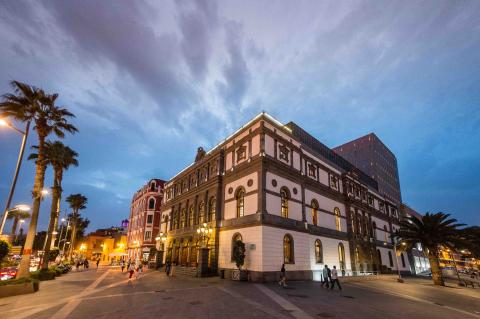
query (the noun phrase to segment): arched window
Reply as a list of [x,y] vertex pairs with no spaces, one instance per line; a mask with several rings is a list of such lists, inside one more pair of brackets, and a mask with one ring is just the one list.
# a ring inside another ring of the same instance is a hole
[[236,198],[236,217],[239,218],[244,216],[244,202],[245,190],[242,188],[241,188],[237,191]]
[[287,189],[286,188],[282,188],[280,191],[281,203],[281,216],[285,218],[288,218],[288,207],[289,193]]
[[315,255],[316,263],[323,263],[323,248],[322,243],[321,241],[317,239],[315,242]]
[[211,197],[209,203],[209,220],[212,221],[216,220],[216,199],[215,197]]
[[352,232],[355,233],[356,228],[355,223],[356,225],[356,217],[355,212],[351,211],[351,218]]
[[206,222],[205,217],[205,205],[203,201],[199,204],[199,223],[201,224],[205,222]]
[[289,264],[293,264],[294,262],[294,244],[292,236],[288,234],[284,235],[283,243],[284,263]]
[[313,225],[317,226],[318,224],[318,208],[319,206],[316,200],[312,200],[311,204],[312,216],[312,221]]
[[240,233],[236,233],[232,236],[231,249],[231,260],[234,261],[234,257],[233,253],[235,244],[237,241],[243,241]]
[[380,265],[381,268],[382,262],[382,258],[381,253],[379,249],[377,249],[378,260]]
[[336,230],[339,231],[341,231],[341,226],[340,209],[337,207],[334,208],[335,222]]
[[155,200],[154,198],[150,198],[148,202],[148,208],[149,210],[153,210],[155,207]]
[[384,236],[385,242],[388,242],[388,232],[387,227],[388,226],[384,225]]
[[180,226],[181,228],[185,228],[186,226],[187,219],[186,214],[186,208],[182,208],[181,212],[180,221]]
[[191,205],[189,211],[189,225],[191,226],[195,224],[196,224],[195,221],[195,214],[194,207],[195,206]]
[[338,247],[339,261],[340,270],[343,272],[345,271],[345,251],[343,243],[339,243]]
[[156,191],[156,183],[154,182],[153,181],[150,185],[150,191]]
[[391,251],[388,251],[389,261],[390,267],[393,268],[393,257]]
[[376,229],[377,227],[375,222],[373,222],[372,225],[372,237],[376,239],[377,239],[376,233]]
[[404,255],[402,252],[400,255],[401,257],[402,267],[405,268],[406,266]]

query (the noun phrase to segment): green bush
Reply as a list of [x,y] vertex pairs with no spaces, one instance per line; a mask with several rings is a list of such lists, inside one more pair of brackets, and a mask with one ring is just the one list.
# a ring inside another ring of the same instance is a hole
[[30,274],[30,277],[34,279],[41,280],[39,281],[51,280],[55,279],[56,273],[56,271],[51,269],[46,270],[40,269]]
[[7,241],[3,240],[0,240],[0,264],[3,260],[8,254],[10,250],[10,245]]
[[239,270],[244,265],[245,255],[245,245],[241,240],[237,240],[234,244],[233,249],[233,258]]
[[27,283],[34,282],[38,282],[38,280],[32,278],[24,277],[25,278],[13,279],[2,281],[0,281],[0,286],[11,285]]

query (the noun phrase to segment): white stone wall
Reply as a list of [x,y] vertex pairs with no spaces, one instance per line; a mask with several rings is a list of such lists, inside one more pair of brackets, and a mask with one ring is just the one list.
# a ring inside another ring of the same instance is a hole
[[[239,187],[244,187],[246,194],[258,190],[258,173],[254,171],[254,173],[244,176],[232,182],[225,185],[224,193],[225,195],[225,208],[224,213],[225,219],[229,219],[236,218],[236,202],[235,198],[236,192]],[[258,193],[252,193],[244,197],[244,215],[255,214],[258,210]],[[248,180],[252,180],[252,185],[248,187]],[[231,187],[233,191],[230,195],[228,191]]]
[[[305,189],[305,203],[309,206],[314,198],[319,204],[319,208],[323,209],[332,213],[328,214],[319,210],[318,213],[318,226],[325,227],[331,229],[336,230],[335,216],[333,215],[335,207],[339,208],[341,217],[341,231],[346,233],[347,229],[345,206],[342,202],[339,202],[326,197],[308,189]],[[307,206],[307,222],[312,225],[313,222],[311,209]]]
[[[314,280],[319,280],[318,275],[326,263],[331,269],[334,265],[340,270],[338,247],[339,243],[343,243],[345,250],[346,273],[351,272],[350,257],[348,242],[336,239],[310,235],[306,233],[298,232],[267,226],[255,226],[232,230],[226,230],[220,231],[219,252],[219,268],[227,268],[231,269],[236,268],[235,264],[231,259],[232,238],[234,234],[240,233],[246,246],[246,256],[244,269],[255,271],[279,271],[283,262],[283,239],[286,234],[290,234],[294,242],[294,264],[286,264],[287,271],[314,270]],[[318,264],[315,258],[315,248],[314,244],[316,239],[321,240],[323,249],[323,257],[324,263]]]
[[[372,223],[374,222],[376,223],[376,227],[377,229],[375,231],[376,239],[380,241],[384,241],[384,243],[387,236],[387,242],[391,244],[391,237],[389,231],[389,226],[388,222],[385,221],[376,217],[372,216]],[[388,227],[387,228],[387,232],[384,231],[384,226]],[[387,235],[386,237],[384,236]]]
[[232,238],[235,233],[241,233],[242,239],[246,246],[246,254],[245,263],[243,268],[254,271],[262,271],[263,264],[262,263],[262,253],[263,249],[262,242],[262,226],[255,226],[253,227],[249,227],[233,230],[221,230],[219,234],[219,259],[218,264],[220,269],[221,268],[233,269],[237,267],[231,259]]

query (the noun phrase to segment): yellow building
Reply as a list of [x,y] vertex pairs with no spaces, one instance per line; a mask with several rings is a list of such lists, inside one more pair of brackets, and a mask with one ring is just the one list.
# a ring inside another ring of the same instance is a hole
[[121,258],[125,258],[126,254],[127,238],[125,234],[115,228],[104,230],[98,230],[95,232],[90,234],[81,242],[77,245],[77,252],[82,255],[87,259],[93,261],[100,259],[101,264],[110,264],[119,262]]

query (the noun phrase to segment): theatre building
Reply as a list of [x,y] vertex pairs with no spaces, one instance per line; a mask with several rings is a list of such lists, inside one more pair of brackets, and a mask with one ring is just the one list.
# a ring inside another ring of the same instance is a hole
[[[284,262],[290,279],[309,279],[318,280],[324,265],[336,266],[340,274],[347,276],[376,271],[386,272],[409,271],[407,256],[394,254],[392,233],[398,226],[398,209],[395,203],[380,195],[376,181],[358,169],[292,122],[284,125],[265,113],[261,113],[207,153],[200,147],[194,162],[165,183],[165,196],[161,211],[161,230],[167,235],[157,243],[165,259],[179,265],[178,269],[195,269],[200,260],[208,273],[216,274],[222,271],[228,276],[235,267],[232,254],[233,243],[238,240],[244,241],[246,248],[246,257],[243,269],[247,270],[251,281],[276,280],[281,267]],[[206,234],[198,231],[206,228]]]
[[147,260],[151,247],[155,247],[156,242],[155,239],[159,234],[160,220],[160,210],[163,198],[164,188],[164,181],[159,179],[152,179],[138,191],[134,195],[132,199],[127,234],[127,250],[128,258],[135,260]]

